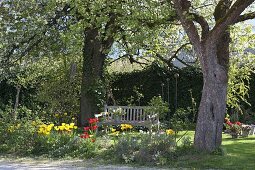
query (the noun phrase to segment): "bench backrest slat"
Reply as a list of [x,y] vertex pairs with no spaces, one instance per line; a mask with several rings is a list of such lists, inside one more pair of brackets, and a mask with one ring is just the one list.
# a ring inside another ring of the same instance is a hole
[[[151,130],[152,125],[154,124],[158,124],[158,129],[159,127],[159,119],[158,114],[153,113],[149,113],[146,111],[148,107],[149,106],[107,106],[107,104],[104,108],[104,112],[103,112],[94,116],[98,118],[102,118],[98,123],[99,127],[101,125],[117,125],[123,123],[127,123],[131,124],[135,126],[145,126],[149,128]],[[115,115],[114,116],[113,110],[119,109],[119,107],[122,111],[122,115],[119,116]]]
[[[112,112],[112,111],[120,108],[122,111],[122,115],[120,115],[120,121],[133,122],[137,122],[150,121],[152,120],[148,117],[150,116],[154,114],[155,113],[147,113],[146,110],[147,106],[105,106],[104,108],[105,114],[100,115],[105,119],[103,120],[109,121],[113,121],[116,117]],[[156,121],[156,117],[154,115],[155,119]]]

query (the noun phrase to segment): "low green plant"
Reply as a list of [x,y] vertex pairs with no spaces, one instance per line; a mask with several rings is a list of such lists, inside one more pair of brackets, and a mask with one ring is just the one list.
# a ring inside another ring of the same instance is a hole
[[192,124],[192,121],[191,123],[188,117],[189,113],[187,110],[186,110],[182,108],[178,108],[174,114],[170,122],[170,126],[175,132],[175,138],[176,142],[181,141],[179,140],[187,134],[185,132],[178,140],[177,138],[180,131],[189,130],[189,128]]
[[156,133],[158,134],[140,134],[136,136],[132,136],[128,134],[124,135],[121,136],[116,144],[113,149],[113,154],[116,160],[127,163],[133,162],[131,163],[146,164],[162,164],[166,163],[168,158],[174,151],[176,147],[176,146],[173,135],[168,135],[165,133],[159,134],[161,133]]
[[167,102],[164,102],[162,98],[160,97],[162,96],[154,96],[150,101],[148,104],[149,107],[145,110],[146,112],[151,113],[157,114],[159,115],[159,119],[163,120],[164,118],[165,120],[166,115],[169,111],[169,106]]
[[48,157],[68,157],[66,156],[86,158],[91,157],[96,154],[96,144],[90,141],[82,139],[76,133],[76,127],[73,122],[69,124],[63,123],[60,125],[55,125],[52,123],[44,123],[41,119],[37,118],[32,118],[30,114],[25,114],[21,117],[16,120],[11,119],[11,114],[6,113],[1,113],[0,124],[0,136],[1,134],[0,143],[0,149],[1,153],[4,153],[20,155],[36,155],[38,156],[45,155]]
[[133,156],[133,154],[139,150],[139,144],[137,140],[139,139],[128,134],[127,134],[125,135],[120,136],[118,140],[116,145],[114,147],[115,159],[121,161],[125,161],[127,163],[131,161],[131,160],[133,161],[134,154]]
[[176,144],[173,135],[169,135],[157,133],[157,134],[150,136],[147,135],[147,137],[142,136],[141,141],[141,147],[139,151],[136,155],[135,159],[137,163],[142,164],[155,164],[153,165],[161,164],[161,165],[166,163],[169,157],[173,154],[175,149],[176,149]]
[[[179,128],[182,129],[188,128],[189,124],[191,121],[189,119],[189,114],[190,114],[189,110],[187,110],[183,108],[178,108],[175,112],[172,118],[172,119],[180,121],[184,123],[182,127]],[[173,125],[174,127],[174,122],[172,123]]]
[[1,128],[0,133],[1,137],[0,142],[0,150],[1,150],[8,153],[25,154],[29,154],[33,148],[35,140],[35,135],[36,129],[31,123],[31,121],[27,120],[23,118],[24,119],[17,120],[10,122],[2,122],[2,120],[0,124]]
[[69,139],[65,144],[55,148],[53,151],[49,152],[49,155],[53,157],[69,157],[86,158],[90,158],[96,155],[98,146],[98,143],[96,142],[91,142],[91,140],[87,139],[83,139],[77,136],[74,137]]
[[48,135],[42,135],[38,134],[35,138],[35,143],[34,148],[32,152],[32,154],[37,155],[50,154],[48,153],[52,152],[58,148],[62,147],[66,144],[71,140],[73,136],[71,136],[68,134],[61,134],[53,132]]

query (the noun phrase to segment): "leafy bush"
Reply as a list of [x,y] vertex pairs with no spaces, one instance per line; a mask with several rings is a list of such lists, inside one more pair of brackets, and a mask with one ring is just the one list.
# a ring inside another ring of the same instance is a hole
[[161,120],[165,119],[166,114],[168,113],[169,109],[168,103],[163,101],[161,97],[162,96],[154,96],[150,101],[148,104],[149,106],[146,110],[146,112],[150,113],[154,113],[159,114],[159,117]]
[[113,150],[113,154],[115,157],[115,159],[126,163],[132,162],[140,164],[162,164],[166,163],[168,158],[167,157],[173,153],[176,147],[174,139],[172,135],[168,135],[164,134],[155,134],[151,135],[147,134],[141,134],[137,136],[132,136],[128,134],[121,136],[118,141]]
[[47,136],[41,136],[36,140],[36,144],[32,154],[36,154],[40,155],[45,154],[51,157],[56,157],[60,158],[65,157],[71,157],[88,158],[94,156],[96,152],[96,144],[87,139],[85,140],[80,138],[80,137],[73,135],[52,133],[51,135]]
[[189,112],[189,111],[182,108],[178,108],[174,114],[170,122],[170,125],[175,132],[178,133],[180,131],[189,129],[191,127],[192,123],[189,118],[190,117],[188,117],[190,113]]
[[36,128],[33,126],[31,121],[24,119],[23,119],[11,122],[7,122],[1,121],[0,126],[1,128],[0,133],[1,137],[0,142],[0,150],[5,151],[3,152],[22,154],[26,154],[30,153],[33,148],[35,141],[35,136]]
[[46,155],[52,157],[64,157],[68,156],[75,157],[91,157],[95,155],[96,148],[96,144],[90,141],[82,139],[76,134],[76,127],[73,122],[69,124],[63,123],[58,126],[51,123],[45,123],[40,119],[36,117],[32,119],[33,116],[23,108],[24,116],[16,120],[12,120],[10,112],[1,112],[0,125],[0,136],[1,134],[0,142],[0,149],[1,153],[8,153],[20,155]]

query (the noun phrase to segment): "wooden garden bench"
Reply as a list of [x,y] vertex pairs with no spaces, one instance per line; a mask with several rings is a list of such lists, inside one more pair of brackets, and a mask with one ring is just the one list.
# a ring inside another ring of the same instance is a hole
[[[152,113],[147,113],[146,110],[147,106],[105,106],[104,108],[104,112],[95,115],[96,118],[99,118],[98,126],[103,125],[113,125],[126,124],[130,124],[134,126],[142,126],[147,127],[151,132],[152,125],[157,125],[159,129],[159,118],[158,114]],[[122,112],[121,115],[117,116],[117,115],[113,113],[113,110],[118,110],[116,109],[121,109]]]

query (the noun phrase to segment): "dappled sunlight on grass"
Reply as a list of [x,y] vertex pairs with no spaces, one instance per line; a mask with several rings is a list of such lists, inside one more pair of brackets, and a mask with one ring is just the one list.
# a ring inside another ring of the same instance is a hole
[[[232,139],[230,135],[224,134],[223,133],[222,150],[222,151],[216,154],[212,154],[198,153],[194,151],[190,151],[190,153],[184,154],[182,155],[184,156],[179,157],[176,163],[175,162],[175,166],[180,167],[206,169],[206,168],[221,169],[246,169],[251,170],[255,169],[255,136],[251,136],[247,138],[244,138]],[[190,132],[187,134],[189,134],[192,140],[193,140],[194,136],[194,132]]]

